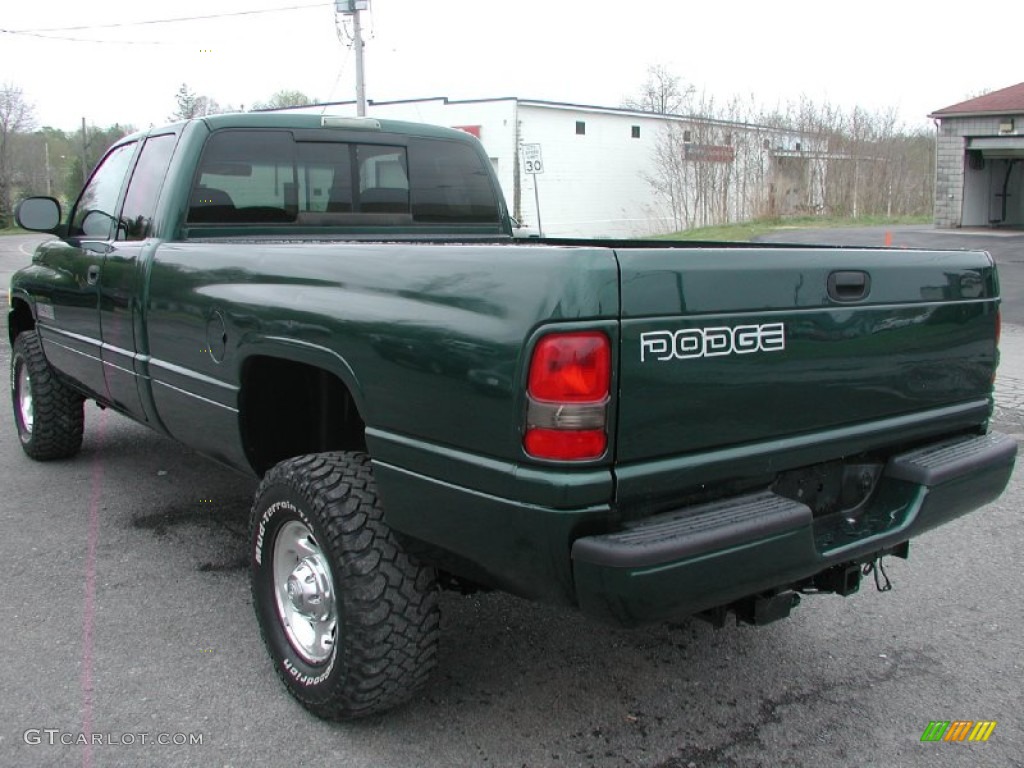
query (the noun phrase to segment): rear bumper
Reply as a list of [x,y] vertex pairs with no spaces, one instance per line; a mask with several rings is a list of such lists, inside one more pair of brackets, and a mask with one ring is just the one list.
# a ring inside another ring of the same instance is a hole
[[979,437],[941,442],[890,459],[871,501],[852,521],[813,517],[808,506],[765,492],[679,510],[649,518],[617,533],[578,538],[571,547],[576,597],[583,612],[619,624],[632,625],[700,612],[762,591],[797,583],[837,564],[852,562],[892,548],[915,536],[994,500],[1005,489],[1014,465],[1018,444],[1010,438],[995,433]]

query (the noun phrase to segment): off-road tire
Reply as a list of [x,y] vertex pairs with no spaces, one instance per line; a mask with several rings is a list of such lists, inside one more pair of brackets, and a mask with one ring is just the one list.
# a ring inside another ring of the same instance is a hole
[[[34,330],[21,332],[14,341],[11,359],[11,390],[15,422],[22,448],[29,457],[42,461],[68,458],[78,453],[82,445],[84,426],[84,397],[62,381],[45,358],[38,332]],[[31,424],[27,423],[21,404],[21,395],[26,384],[31,395]],[[22,376],[23,372],[27,372],[27,380]]]
[[[367,455],[340,452],[306,455],[281,462],[269,471],[258,488],[251,515],[251,585],[253,602],[263,639],[279,676],[293,696],[318,717],[345,721],[381,712],[407,701],[427,680],[436,663],[439,634],[439,613],[435,571],[405,553],[384,519]],[[282,565],[275,576],[275,548],[280,533],[286,549],[291,537],[303,525],[313,537],[308,543],[317,554],[315,562],[328,564],[336,617],[333,647],[324,659],[305,659],[289,637],[284,615],[289,609],[280,572],[302,562],[297,555],[278,555]]]

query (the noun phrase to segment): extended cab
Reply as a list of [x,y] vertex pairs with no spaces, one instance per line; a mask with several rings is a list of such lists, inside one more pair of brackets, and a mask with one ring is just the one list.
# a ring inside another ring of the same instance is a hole
[[251,584],[257,618],[276,670],[292,693],[317,715],[344,719],[383,710],[408,698],[434,667],[439,631],[437,588],[498,588],[628,626],[696,613],[721,623],[727,612],[754,624],[782,618],[806,592],[851,593],[884,555],[907,556],[910,538],[996,499],[1008,483],[1017,443],[989,431],[1000,319],[997,270],[986,252],[517,239],[490,164],[477,140],[458,131],[405,123],[305,115],[248,114],[198,118],[126,137],[107,153],[63,223],[57,200],[30,197],[17,210],[21,226],[55,234],[12,279],[9,321],[14,412],[22,447],[35,460],[70,457],[82,443],[84,399],[95,400],[230,467],[262,478],[251,513]]

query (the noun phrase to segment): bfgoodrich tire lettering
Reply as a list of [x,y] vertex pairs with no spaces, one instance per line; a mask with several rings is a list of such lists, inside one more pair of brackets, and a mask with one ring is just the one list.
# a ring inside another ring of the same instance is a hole
[[79,451],[83,440],[84,420],[83,408],[84,398],[64,383],[50,366],[44,355],[38,331],[23,331],[14,341],[11,360],[11,389],[15,422],[22,448],[27,455],[36,460],[51,460],[71,457]]
[[439,630],[439,614],[434,572],[405,553],[384,521],[367,455],[355,453],[324,453],[289,459],[272,468],[259,487],[251,516],[251,583],[254,605],[265,644],[281,679],[294,697],[317,716],[332,719],[350,719],[381,712],[402,703],[424,684],[435,664]]

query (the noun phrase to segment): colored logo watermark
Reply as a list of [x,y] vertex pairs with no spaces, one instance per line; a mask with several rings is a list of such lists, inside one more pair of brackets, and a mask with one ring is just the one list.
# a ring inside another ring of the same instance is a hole
[[997,721],[930,721],[923,733],[920,740],[924,742],[935,742],[939,741],[956,742],[987,742],[996,727]]

